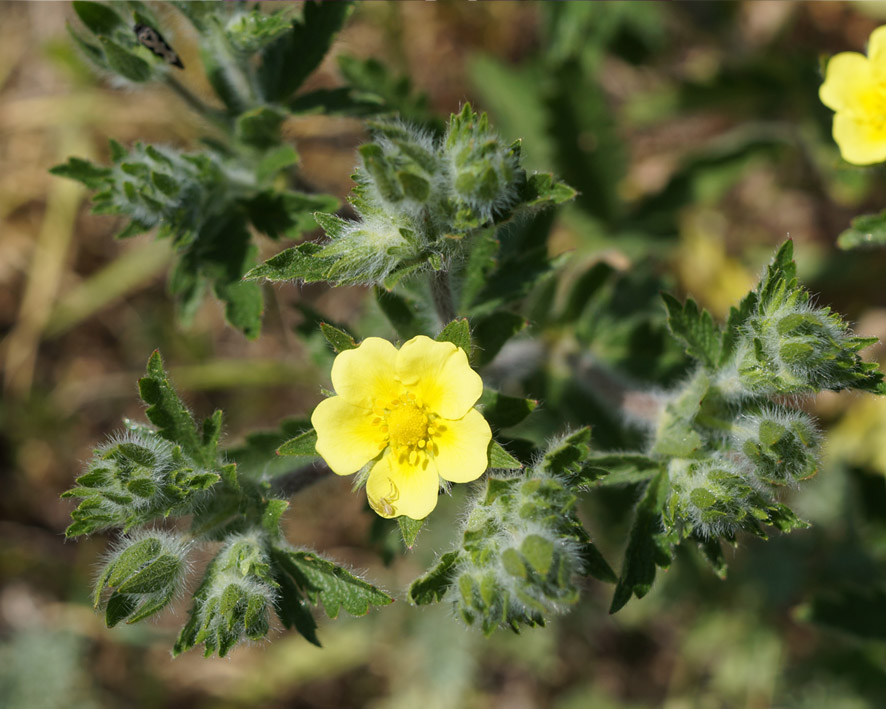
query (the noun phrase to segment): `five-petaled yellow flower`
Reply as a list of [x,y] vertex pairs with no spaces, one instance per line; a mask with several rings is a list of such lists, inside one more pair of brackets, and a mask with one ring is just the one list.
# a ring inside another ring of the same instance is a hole
[[426,517],[436,506],[441,480],[460,483],[476,480],[487,468],[491,429],[481,413],[473,408],[483,391],[481,376],[471,369],[465,351],[448,342],[438,342],[424,336],[416,336],[397,350],[390,342],[373,336],[363,341],[359,347],[341,352],[333,363],[331,378],[336,395],[324,400],[314,410],[311,420],[317,435],[316,449],[336,475],[350,475],[372,463],[366,484],[369,503],[380,516],[390,518],[402,515],[418,520]]
[[832,57],[827,64],[826,78],[819,91],[821,101],[836,112],[833,124],[833,136],[845,160],[853,164],[868,165],[886,160],[886,25],[875,30],[870,36],[867,56],[853,52],[843,52]]

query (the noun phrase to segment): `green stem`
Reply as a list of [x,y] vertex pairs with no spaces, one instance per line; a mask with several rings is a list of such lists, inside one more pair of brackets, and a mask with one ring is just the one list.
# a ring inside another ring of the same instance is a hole
[[444,326],[456,319],[456,311],[450,283],[449,274],[447,270],[435,271],[431,278],[431,291],[435,308],[438,316]]
[[221,126],[226,130],[230,130],[230,121],[223,111],[212,107],[204,102],[178,81],[174,77],[167,75],[164,80],[168,87],[170,88],[193,109],[209,120]]

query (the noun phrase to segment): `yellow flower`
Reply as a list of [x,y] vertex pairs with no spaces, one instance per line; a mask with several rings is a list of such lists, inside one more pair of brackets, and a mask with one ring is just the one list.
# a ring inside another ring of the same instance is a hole
[[471,369],[465,352],[450,342],[438,342],[424,336],[416,336],[397,350],[390,342],[370,336],[355,349],[340,352],[333,364],[331,376],[336,395],[324,400],[314,410],[311,420],[317,435],[316,449],[336,475],[350,475],[372,462],[366,485],[370,505],[380,516],[388,518],[404,515],[417,520],[426,517],[436,506],[440,480],[459,483],[476,480],[488,467],[487,451],[492,432],[482,414],[473,408],[483,391],[482,379]]
[[838,145],[845,160],[853,164],[868,165],[886,160],[886,25],[875,30],[870,36],[867,56],[853,52],[840,53],[831,58],[827,65],[826,78],[819,91],[821,101],[836,112],[833,124],[833,136]]

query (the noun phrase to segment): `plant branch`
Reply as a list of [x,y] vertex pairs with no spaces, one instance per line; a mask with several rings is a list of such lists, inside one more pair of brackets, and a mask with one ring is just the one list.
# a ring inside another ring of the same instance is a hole
[[431,290],[433,301],[437,314],[443,325],[446,325],[456,319],[456,312],[450,283],[449,274],[447,270],[442,270],[433,272],[431,279]]
[[312,485],[331,474],[331,470],[324,461],[319,460],[287,472],[275,477],[271,484],[273,493],[289,497]]

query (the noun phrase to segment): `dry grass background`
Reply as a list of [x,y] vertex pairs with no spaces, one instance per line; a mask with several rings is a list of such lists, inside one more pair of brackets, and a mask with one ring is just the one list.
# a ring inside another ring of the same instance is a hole
[[[578,638],[543,632],[485,643],[434,614],[397,607],[358,621],[336,621],[321,628],[326,650],[317,651],[293,634],[277,635],[269,645],[239,649],[230,660],[204,660],[193,652],[172,662],[167,650],[185,609],[142,627],[108,631],[87,604],[88,586],[106,538],[63,543],[70,505],[58,500],[96,444],[126,417],[142,418],[135,383],[151,350],[161,348],[176,383],[194,410],[226,409],[228,441],[285,417],[309,413],[326,378],[292,332],[298,298],[321,305],[329,315],[348,322],[364,305],[361,290],[332,293],[320,286],[271,288],[263,336],[251,343],[224,325],[219,304],[208,301],[189,330],[177,327],[163,283],[170,256],[167,245],[143,236],[118,243],[114,218],[89,215],[86,190],[46,171],[71,155],[106,160],[108,136],[126,144],[139,140],[191,147],[206,127],[162,87],[135,91],[111,86],[79,62],[64,30],[74,16],[68,2],[0,2],[0,469],[0,637],[8,643],[0,658],[10,668],[32,674],[47,693],[53,684],[44,676],[68,672],[67,706],[230,707],[441,706],[545,706],[557,696],[560,706],[608,706],[606,695],[655,706],[665,695],[682,693],[704,659],[673,655],[680,621],[654,622],[642,633],[626,621],[598,618],[605,600],[595,599],[571,621],[598,637]],[[539,11],[534,3],[364,3],[335,46],[359,56],[375,56],[410,76],[442,115],[475,97],[466,78],[465,61],[481,50],[515,63],[539,46]],[[718,309],[744,287],[755,270],[736,257],[746,241],[767,251],[790,230],[813,257],[834,239],[834,225],[848,222],[849,208],[822,207],[820,195],[779,187],[770,172],[753,172],[731,192],[725,210],[688,214],[678,255],[683,283]],[[344,480],[326,480],[294,501],[288,524],[290,537],[363,569],[388,588],[403,588],[427,559],[411,557],[385,570],[365,542],[369,519]],[[749,46],[764,42],[794,14],[822,40],[822,52],[861,45],[877,21],[839,3],[744,2],[741,31]],[[303,156],[303,171],[316,186],[344,198],[362,128],[356,121],[313,117],[289,123],[286,130]],[[729,115],[703,113],[688,119],[635,130],[629,186],[638,193],[658,185],[699,138],[731,129]],[[656,78],[614,63],[603,84],[615,104]],[[200,63],[187,28],[178,22],[171,33],[188,68]],[[877,307],[855,311],[867,318],[866,334],[886,334],[882,296]],[[714,47],[695,46],[670,71],[696,71]],[[558,229],[552,250],[572,249],[582,238],[566,224]],[[335,63],[327,60],[311,85],[336,85]],[[182,81],[206,97],[198,71],[185,71]],[[596,689],[585,687],[582,665],[595,662]],[[446,528],[429,532],[428,546],[446,539]],[[33,707],[43,706],[40,694],[21,693]],[[735,281],[726,294],[717,291],[726,274]],[[745,706],[768,707],[766,696]]]

